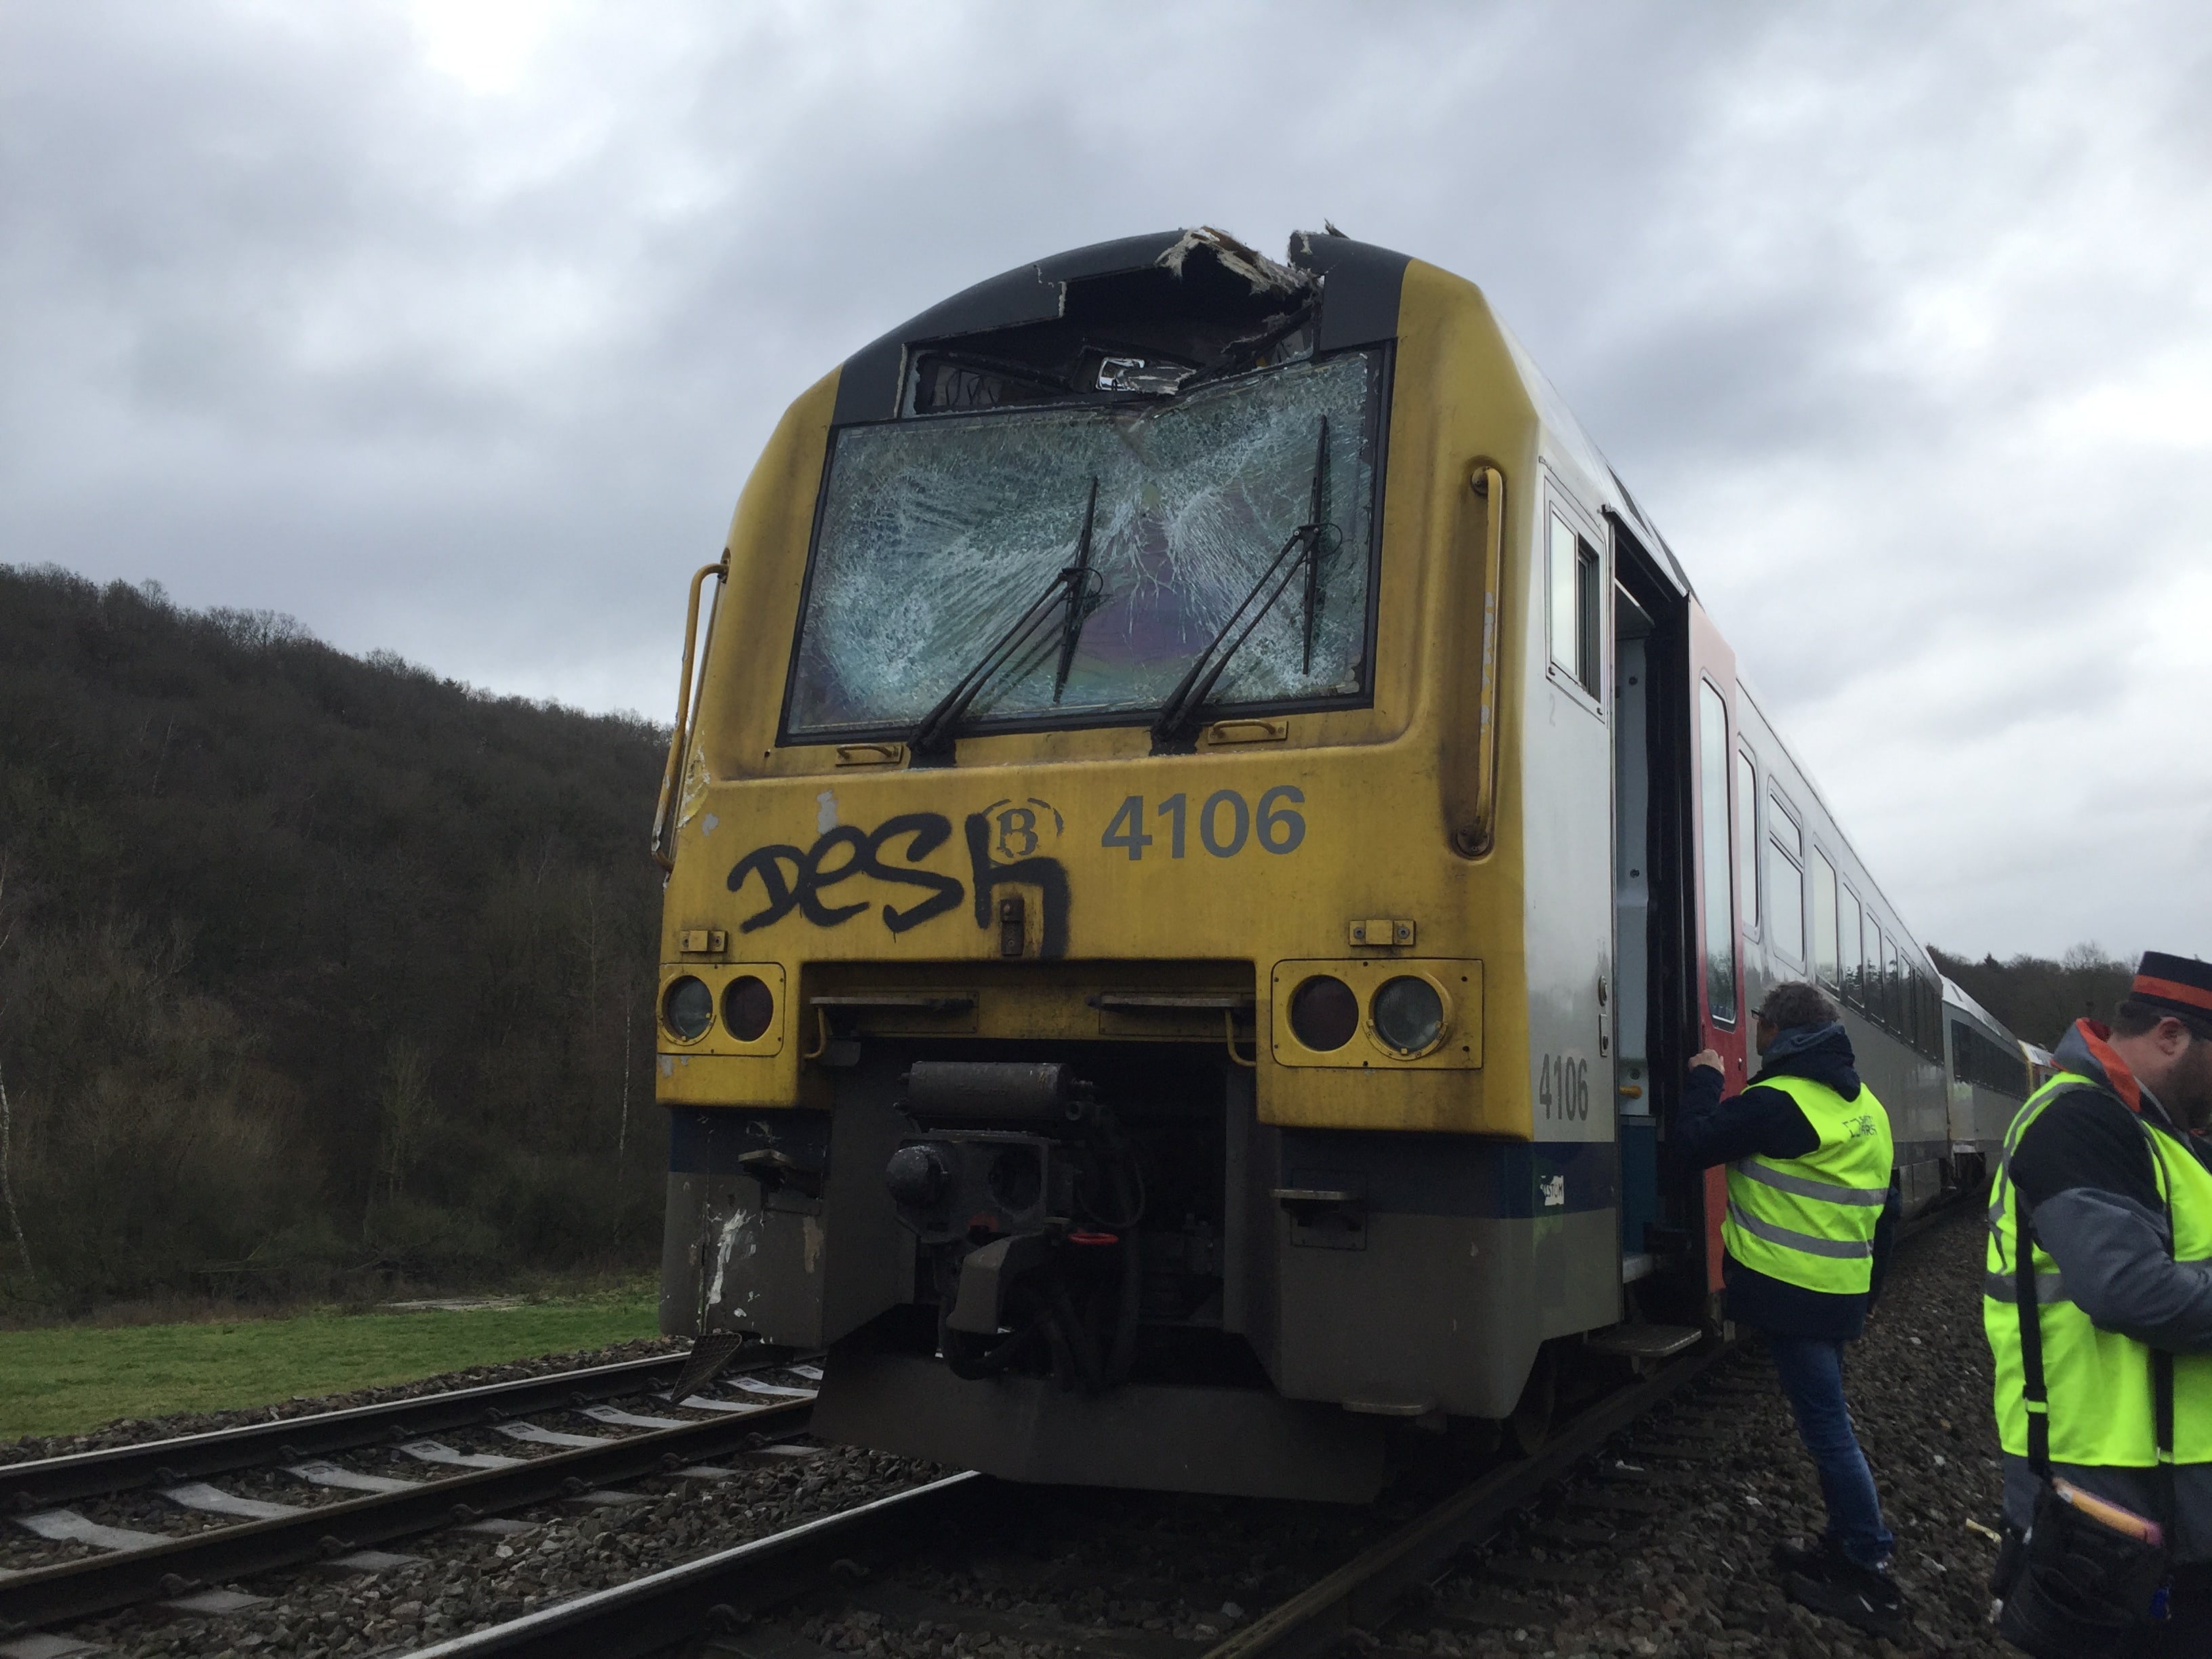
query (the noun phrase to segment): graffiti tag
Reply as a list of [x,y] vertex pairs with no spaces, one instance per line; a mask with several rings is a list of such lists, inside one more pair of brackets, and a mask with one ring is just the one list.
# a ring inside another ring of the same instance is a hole
[[[738,925],[744,933],[770,926],[795,911],[817,927],[836,928],[871,908],[869,900],[831,903],[823,896],[842,884],[861,878],[923,890],[928,896],[902,908],[884,902],[878,912],[884,926],[895,936],[956,908],[971,890],[957,877],[919,866],[951,838],[951,821],[939,813],[909,813],[891,817],[871,832],[853,825],[832,825],[805,849],[789,844],[763,845],[734,865],[726,884],[733,894],[757,878],[767,902]],[[1056,839],[1065,830],[1062,816],[1048,803],[1032,799],[1024,805],[1000,801],[967,817],[963,823],[976,926],[989,928],[994,889],[1006,883],[1034,885],[1042,896],[1039,956],[1048,960],[1066,957],[1071,890],[1064,864],[1040,852],[1047,831]]]
[[[957,907],[965,890],[955,877],[910,866],[919,864],[950,838],[951,825],[945,817],[933,812],[896,815],[870,833],[850,824],[828,829],[806,851],[784,843],[764,846],[749,854],[732,869],[726,884],[733,894],[757,875],[768,897],[767,905],[739,923],[740,931],[749,933],[776,922],[796,908],[811,924],[835,927],[869,908],[867,900],[835,906],[823,902],[823,892],[858,877],[922,889],[931,896],[902,910],[884,903],[880,918],[895,936]],[[886,862],[882,854],[903,836],[905,865]]]

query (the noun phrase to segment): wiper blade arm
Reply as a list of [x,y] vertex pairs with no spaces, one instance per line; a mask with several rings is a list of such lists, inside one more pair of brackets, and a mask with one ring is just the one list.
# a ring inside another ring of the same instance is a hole
[[1188,732],[1232,657],[1243,646],[1289,585],[1303,561],[1305,569],[1303,672],[1310,674],[1315,622],[1320,592],[1320,562],[1328,538],[1340,532],[1320,520],[1328,451],[1328,421],[1322,418],[1310,504],[1310,520],[1293,531],[1273,559],[1235,608],[1163,704],[1152,729],[1156,744],[1170,744]]
[[1091,480],[1075,564],[1072,567],[1073,583],[1064,616],[1060,651],[1052,702],[1058,706],[1068,678],[1085,623],[1095,604],[1085,599],[1083,588],[1089,577],[1098,483],[1095,474]]
[[[1076,563],[1058,571],[1038,596],[915,726],[908,739],[909,748],[918,757],[940,757],[950,752],[956,729],[982,690],[1033,641],[1060,605],[1067,606],[1073,631],[1079,635],[1080,620],[1096,604],[1097,574],[1089,566],[1091,516],[1095,512],[1097,486],[1095,477]],[[1068,624],[1063,624],[1061,647],[1063,663],[1072,662],[1073,644]]]

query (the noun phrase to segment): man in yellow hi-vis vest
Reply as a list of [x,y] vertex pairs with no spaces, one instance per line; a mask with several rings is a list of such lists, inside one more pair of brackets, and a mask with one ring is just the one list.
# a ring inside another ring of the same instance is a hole
[[1681,1107],[1669,1131],[1670,1153],[1687,1169],[1729,1165],[1724,1270],[1729,1317],[1764,1332],[1802,1437],[1817,1468],[1826,1510],[1826,1529],[1817,1547],[1779,1542],[1773,1553],[1791,1598],[1876,1635],[1897,1638],[1905,1632],[1905,1601],[1888,1569],[1893,1537],[1884,1523],[1874,1481],[1850,1422],[1843,1388],[1843,1345],[1862,1335],[1868,1309],[1879,1289],[1899,1207],[1887,1110],[1857,1077],[1855,1055],[1838,1009],[1816,986],[1795,981],[1773,987],[1756,1014],[1761,1072],[1741,1094],[1724,1100],[1721,1057],[1709,1049],[1692,1059]]
[[[2158,1524],[2172,1562],[2169,1613],[2158,1628],[2159,1653],[2212,1655],[2212,1179],[2198,1132],[2212,1121],[2212,963],[2149,951],[2110,1025],[2079,1019],[2054,1052],[2057,1073],[2025,1103],[2010,1127],[1993,1185],[1984,1311],[1996,1369],[1995,1405],[2004,1461],[2004,1508],[2009,1540],[1994,1586],[2023,1626],[2009,1631],[2033,1652],[2079,1651],[2042,1629],[2041,1596],[2019,1579],[2039,1495],[2049,1478]],[[2017,1243],[2025,1225],[2036,1317],[2023,1322]],[[2171,1401],[2162,1425],[2157,1402],[2162,1391]]]

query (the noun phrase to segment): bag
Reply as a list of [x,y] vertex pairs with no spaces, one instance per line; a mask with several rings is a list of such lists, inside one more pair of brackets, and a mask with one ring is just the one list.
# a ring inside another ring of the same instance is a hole
[[2166,1545],[2114,1528],[2063,1497],[2047,1478],[2039,1486],[2032,1527],[2014,1556],[2013,1581],[2002,1588],[1996,1632],[2036,1659],[2127,1659],[2152,1653],[2163,1618],[2170,1562]]
[[2173,1390],[2172,1356],[2152,1350],[2154,1405],[2164,1523],[2152,1522],[2053,1479],[2050,1462],[2047,1401],[2042,1363],[2040,1319],[2024,1203],[2015,1191],[2015,1286],[2027,1413],[2028,1458],[2039,1482],[2030,1529],[2022,1540],[2008,1528],[1990,1590],[1999,1598],[1994,1623],[1999,1634],[2036,1659],[2131,1659],[2152,1654],[2166,1617],[2171,1563],[2167,1543],[2176,1508],[2172,1486]]

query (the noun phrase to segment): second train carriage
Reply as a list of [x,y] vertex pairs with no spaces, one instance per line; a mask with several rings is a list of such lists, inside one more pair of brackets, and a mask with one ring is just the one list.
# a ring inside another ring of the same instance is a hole
[[[2050,1075],[2050,1056],[2018,1038],[1966,991],[1947,977],[1942,980],[1945,1062],[1954,1158],[1960,1178],[1970,1182],[1994,1168],[2011,1121],[2033,1090]],[[2039,1054],[2045,1067],[2040,1079],[2034,1074]]]
[[745,487],[721,558],[694,580],[714,591],[693,702],[690,653],[655,851],[667,867],[658,1068],[671,1130],[663,1330],[829,1349],[817,1433],[1022,1479],[1358,1499],[1377,1490],[1395,1438],[1506,1420],[1538,1432],[1560,1382],[1691,1342],[1716,1312],[1723,1177],[1672,1170],[1663,1144],[1687,1056],[1711,1045],[1744,1081],[1749,1012],[1777,977],[1813,975],[1844,999],[1864,1074],[1890,1107],[1913,1204],[1941,1191],[1949,1143],[1935,975],[1748,692],[1673,554],[1474,286],[1435,266],[1346,238],[1301,234],[1280,265],[1212,232],[1169,232],[1079,249],[981,283],[860,349],[790,406]]

